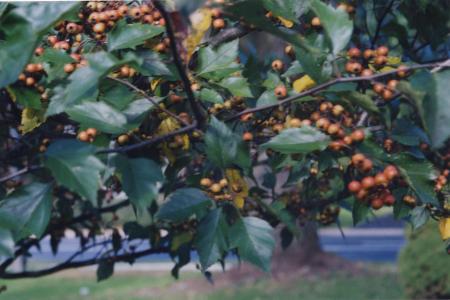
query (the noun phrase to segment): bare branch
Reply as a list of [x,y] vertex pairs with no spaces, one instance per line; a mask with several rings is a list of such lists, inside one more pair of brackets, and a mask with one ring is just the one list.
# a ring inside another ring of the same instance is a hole
[[197,125],[201,127],[205,121],[205,117],[203,111],[201,107],[196,100],[193,92],[191,87],[191,83],[187,75],[186,69],[180,57],[179,53],[172,24],[172,21],[164,7],[158,0],[154,0],[153,2],[155,6],[160,12],[166,24],[166,33],[169,39],[170,43],[170,48],[174,62],[182,82],[189,102],[194,114],[197,121]]
[[[398,68],[390,71],[369,76],[351,77],[345,77],[337,78],[332,80],[316,86],[310,89],[296,95],[287,98],[275,104],[264,105],[255,108],[247,109],[225,120],[230,121],[239,118],[240,116],[265,110],[274,108],[288,104],[303,97],[307,96],[312,95],[325,89],[331,86],[341,83],[354,82],[373,81],[377,79],[385,77],[396,74],[398,72]],[[408,72],[419,69],[434,68],[446,68],[450,67],[450,60],[446,60],[440,62],[425,64],[416,65],[408,67],[405,67],[402,71]]]
[[32,172],[38,170],[42,168],[42,166],[31,166],[22,169],[12,174],[0,178],[0,183],[3,183],[14,178],[25,174],[29,172]]
[[185,133],[196,129],[198,123],[194,121],[193,123],[188,126],[180,128],[181,129],[176,130],[164,135],[158,136],[152,139],[135,144],[127,146],[101,150],[97,151],[97,154],[120,153],[124,153],[137,149],[155,144],[169,139],[170,138],[179,134]]
[[[53,267],[48,268],[35,271],[28,271],[13,273],[0,273],[0,278],[7,279],[29,278],[33,278],[40,277],[55,273],[63,270],[83,267],[98,264],[106,258],[93,258],[87,260],[81,261],[77,261],[73,262],[70,259],[64,262]],[[131,253],[127,253],[119,255],[110,256],[106,259],[116,262],[131,262],[137,258],[138,258],[154,254],[164,253],[168,253],[170,249],[164,247],[152,249],[152,248],[141,251]]]
[[107,78],[114,81],[118,82],[132,89],[140,94],[145,98],[151,102],[155,107],[169,115],[178,121],[182,124],[186,126],[190,125],[174,113],[160,106],[159,105],[157,101],[151,97],[144,91],[140,89],[131,83],[125,80],[108,76]]

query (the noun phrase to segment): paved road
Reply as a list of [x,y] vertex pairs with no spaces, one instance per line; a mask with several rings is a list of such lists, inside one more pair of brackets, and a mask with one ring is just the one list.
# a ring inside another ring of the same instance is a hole
[[[371,228],[354,228],[350,229],[344,229],[344,238],[337,229],[326,229],[320,230],[319,234],[321,243],[324,250],[338,255],[353,261],[378,262],[395,262],[399,251],[405,243],[403,229],[399,228],[381,228],[377,229]],[[74,239],[64,239],[60,245],[58,254],[55,257],[51,252],[48,240],[44,241],[41,245],[41,250],[33,249],[32,252],[33,256],[32,260],[40,262],[59,261],[65,260],[79,247],[78,240]],[[162,254],[160,255],[154,255],[140,259],[140,262],[162,263],[170,261],[170,256]],[[78,259],[83,260],[95,256],[101,248],[93,248],[88,251]],[[136,249],[144,249],[148,245],[144,242]],[[193,260],[197,259],[196,254],[193,252]]]

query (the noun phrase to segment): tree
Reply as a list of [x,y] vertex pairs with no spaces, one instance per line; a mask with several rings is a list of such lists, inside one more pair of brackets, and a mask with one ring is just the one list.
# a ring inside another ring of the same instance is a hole
[[[0,132],[2,136],[0,154],[0,253],[4,258],[0,266],[0,278],[37,277],[80,266],[98,265],[98,280],[106,279],[113,273],[115,261],[134,262],[137,258],[158,253],[169,253],[175,260],[173,276],[190,260],[192,251],[198,252],[201,271],[207,274],[208,267],[232,253],[268,272],[275,244],[274,227],[280,228],[282,246],[287,247],[305,224],[329,225],[338,221],[340,209],[351,209],[356,225],[373,210],[392,205],[395,217],[409,220],[416,229],[432,218],[440,221],[442,237],[448,241],[450,218],[448,175],[450,164],[450,113],[448,56],[449,4],[444,1],[394,0],[384,2],[369,0],[353,3],[315,0],[295,1],[242,0],[238,1],[180,1],[124,2],[0,3]],[[11,264],[49,236],[54,253],[67,230],[75,232],[81,247],[66,261],[49,268],[32,271],[10,271]],[[83,261],[79,256],[95,246],[101,250],[97,256]],[[274,45],[266,45],[268,35],[276,37]],[[101,233],[109,237],[100,242],[95,237]],[[146,249],[136,248],[136,243],[144,241]],[[258,47],[266,49],[266,55],[258,55]]]

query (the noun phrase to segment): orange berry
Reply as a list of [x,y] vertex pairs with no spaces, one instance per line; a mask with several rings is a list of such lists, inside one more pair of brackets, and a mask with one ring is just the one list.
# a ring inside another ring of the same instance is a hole
[[74,65],[69,63],[70,64],[65,64],[64,67],[64,72],[67,73],[71,73],[75,70],[75,66]]
[[117,139],[118,144],[123,145],[129,142],[129,136],[126,134],[122,134],[124,135],[120,135]]
[[134,19],[138,19],[142,16],[142,12],[139,7],[134,7],[129,10],[129,16]]
[[372,170],[373,166],[373,162],[372,161],[368,159],[364,159],[361,166],[361,170],[364,172],[368,172]]
[[27,77],[25,80],[26,87],[27,86],[33,86],[36,82],[36,80],[32,77]]
[[350,58],[357,58],[361,56],[361,50],[359,48],[353,47],[354,48],[350,48],[347,53]]
[[321,26],[321,22],[319,18],[318,17],[314,17],[311,21],[311,25],[314,27],[319,27]]
[[213,28],[217,30],[221,30],[221,29],[225,28],[226,24],[225,20],[221,18],[217,18],[219,19],[215,19],[212,24]]
[[365,136],[364,130],[361,129],[357,129],[351,133],[351,137],[353,141],[358,142],[360,142],[364,140]]
[[207,187],[210,187],[212,184],[212,180],[208,178],[202,178],[200,181],[200,185]]
[[388,194],[384,196],[383,201],[384,205],[388,206],[392,206],[395,202],[396,199],[395,198],[392,194]]
[[376,83],[373,85],[373,89],[375,93],[380,94],[384,91],[385,88],[383,84],[381,83]]
[[381,46],[377,48],[376,51],[377,56],[387,56],[389,52],[389,49],[385,46]]
[[375,180],[375,184],[381,186],[387,186],[388,184],[388,180],[384,174],[385,173],[378,173],[377,175],[376,173]]
[[279,59],[277,59],[272,62],[272,68],[273,70],[278,72],[282,71],[284,67],[284,63]]
[[286,97],[287,95],[287,89],[284,85],[280,85],[275,88],[274,92],[277,98],[281,99]]
[[375,186],[375,179],[371,176],[366,176],[368,177],[364,177],[361,182],[363,188],[368,190]]
[[99,22],[101,23],[98,23],[94,25],[92,30],[96,33],[102,33],[106,30],[106,26],[105,23]]
[[245,132],[242,136],[243,141],[248,142],[253,140],[253,134],[249,132]]
[[366,158],[364,155],[365,154],[360,153],[356,153],[356,154],[352,156],[352,164],[356,165],[354,166],[361,165],[363,163]]
[[302,121],[298,118],[294,118],[289,121],[289,126],[294,128],[298,128],[301,127],[302,123]]
[[94,137],[96,136],[98,132],[97,133],[97,129],[93,128],[88,128],[86,131],[86,132],[90,137]]
[[384,203],[382,199],[378,198],[374,198],[376,199],[372,199],[371,203],[371,207],[376,210],[377,210],[383,207]]
[[374,57],[375,54],[373,50],[371,49],[366,49],[363,53],[363,57],[367,60],[368,60],[373,57]]
[[373,75],[373,71],[370,69],[364,69],[363,71],[362,69],[361,76],[366,77],[372,76]]
[[360,182],[355,180],[353,181],[351,181],[348,185],[348,190],[352,193],[357,193],[361,190],[362,186]]
[[79,140],[83,142],[88,142],[90,138],[86,131],[81,131],[80,133],[79,131],[78,138]]

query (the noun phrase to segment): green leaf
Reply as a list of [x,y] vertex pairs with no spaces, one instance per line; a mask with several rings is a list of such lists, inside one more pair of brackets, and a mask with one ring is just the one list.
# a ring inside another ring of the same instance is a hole
[[156,198],[158,193],[157,183],[163,181],[164,179],[161,168],[158,164],[151,160],[143,158],[139,158],[131,159],[121,155],[117,155],[114,159],[114,164],[121,175],[123,189],[131,201],[140,213],[145,211]]
[[168,199],[160,208],[156,215],[157,219],[164,220],[175,222],[181,222],[186,220],[193,215],[195,215],[204,212],[208,206],[209,206],[213,203],[204,192],[198,189],[194,188],[183,188],[177,190],[170,195],[169,195]]
[[90,65],[79,68],[68,77],[69,83],[65,86],[55,90],[55,95],[51,98],[49,107],[46,114],[47,116],[60,113],[64,111],[69,107],[78,104],[84,100],[94,98],[92,97],[98,93],[98,87],[100,80],[116,67],[127,62],[128,60],[120,61],[111,54],[104,52],[98,52],[84,55]]
[[101,82],[100,87],[100,94],[99,99],[109,104],[118,110],[122,110],[134,100],[136,96],[136,94],[130,91],[129,88],[122,84],[111,80],[106,80]]
[[60,19],[63,19],[79,7],[81,3],[75,2],[67,2],[56,5],[53,3],[40,3],[34,2],[21,5],[7,12],[0,20],[0,31],[2,33],[2,41],[0,45],[0,89],[16,81],[18,77],[30,59],[38,43],[49,28]]
[[231,5],[227,6],[227,10],[234,16],[239,16],[241,20],[245,20],[247,24],[258,29],[260,29],[277,37],[283,39],[292,44],[311,52],[317,52],[317,50],[308,43],[302,35],[299,35],[297,31],[277,26],[268,18],[265,15],[267,11],[262,0],[242,0],[240,1],[234,1]]
[[417,206],[412,210],[410,220],[414,230],[416,230],[425,225],[428,220],[430,216],[430,214],[428,210],[425,206]]
[[282,17],[292,21],[295,21],[303,15],[308,9],[309,5],[308,1],[288,0],[262,0],[263,4],[265,8],[269,11],[271,11],[274,15]]
[[146,117],[148,113],[153,107],[153,103],[146,99],[140,99],[130,103],[122,112],[126,116],[127,122],[127,129],[129,130],[133,129],[137,127],[143,122]]
[[232,248],[237,248],[239,254],[242,259],[251,263],[267,272],[270,272],[271,259],[273,251],[275,247],[274,232],[272,227],[264,220],[254,217],[246,217],[244,218],[239,218],[231,227],[229,231],[229,237]]
[[10,194],[0,203],[0,226],[11,230],[16,240],[26,237],[32,234],[34,234],[39,237],[45,232],[50,219],[52,204],[52,200],[51,196],[52,188],[51,184],[46,184],[35,182],[24,186]]
[[353,24],[348,15],[344,10],[333,8],[332,4],[328,5],[319,0],[311,0],[311,8],[320,20],[325,32],[328,39],[330,40],[332,48],[332,52],[334,55],[338,54],[341,50],[345,49],[351,38],[353,30]]
[[227,250],[227,244],[226,237],[227,225],[222,213],[222,209],[218,208],[211,211],[201,220],[198,226],[196,235],[194,240],[194,244],[198,252],[200,263],[202,267],[202,270],[205,270],[219,260]]
[[89,200],[96,206],[97,200],[97,192],[100,182],[100,173],[104,168],[103,164],[95,155],[95,148],[91,145],[74,140],[58,140],[51,144],[45,154],[45,158],[44,163],[46,167],[50,169],[57,182],[62,185],[68,188],[74,192]]
[[37,110],[41,109],[41,96],[37,91],[36,89],[27,88],[21,87],[15,87],[11,86],[7,88],[7,89],[13,99],[18,103],[26,107],[32,108]]
[[238,55],[238,39],[231,42],[223,44],[216,49],[211,46],[206,47],[202,48],[198,51],[198,64],[196,70],[197,75],[203,77],[207,79],[216,78],[215,74],[220,71],[220,78],[223,78],[238,70],[239,70],[239,65],[235,61]]
[[133,48],[144,43],[145,41],[154,37],[164,32],[165,30],[163,26],[155,26],[147,24],[141,24],[137,23],[133,24],[127,24],[125,20],[121,20],[123,21],[119,21],[107,35],[107,41],[108,51],[112,51],[117,50],[128,48]]
[[276,96],[275,97],[274,91],[270,90],[266,91],[258,98],[258,99],[256,103],[256,107],[275,104],[279,101],[278,100]]
[[228,166],[237,165],[244,169],[248,169],[251,164],[248,148],[242,140],[241,137],[229,129],[225,123],[221,122],[214,117],[212,117],[207,131],[205,135],[205,143],[206,147],[205,151],[209,160],[218,167],[224,169]]
[[0,256],[9,257],[13,257],[14,255],[14,247],[15,245],[13,237],[11,231],[10,231],[6,229],[0,228]]
[[379,109],[369,95],[364,94],[354,91],[347,91],[345,92],[333,92],[336,94],[342,99],[348,101],[354,105],[358,106],[370,113],[374,113],[378,114],[379,113]]
[[319,130],[313,127],[307,126],[299,128],[291,128],[283,130],[282,132],[274,137],[267,143],[261,145],[261,149],[265,149],[269,148],[273,150],[284,154],[301,153],[306,154],[318,150],[324,150],[328,145],[330,140],[329,136],[325,135]]
[[97,276],[97,281],[99,282],[107,279],[113,275],[114,271],[114,261],[106,259],[104,259],[99,262],[96,274]]
[[450,70],[445,70],[432,74],[427,71],[418,72],[410,78],[410,83],[406,82],[400,82],[398,89],[414,102],[422,119],[423,124],[430,137],[432,148],[439,148],[443,146],[446,141],[450,136],[450,111],[450,100],[448,96],[450,93],[450,85],[448,84],[450,80]]
[[124,114],[114,108],[103,102],[85,102],[74,106],[66,110],[71,119],[79,123],[85,127],[92,127],[106,133],[117,134],[127,131],[126,124],[127,126],[127,120]]
[[139,65],[137,69],[142,75],[149,76],[163,76],[170,80],[179,80],[178,74],[176,70],[174,65],[169,63],[169,59],[159,54],[149,50],[145,49],[146,50],[138,50],[135,54],[142,60],[142,64]]
[[393,162],[398,166],[401,173],[411,187],[423,203],[430,203],[434,205],[439,205],[434,188],[434,181],[436,178],[436,171],[431,163],[427,161],[423,160],[418,160],[406,155],[398,155],[393,158]]
[[212,89],[205,89],[207,88],[200,90],[199,97],[201,101],[203,101],[213,103],[223,103],[223,99],[221,95],[219,93]]
[[233,96],[240,97],[251,97],[253,96],[247,81],[247,79],[240,77],[229,77],[224,79],[218,84],[221,86],[229,90],[233,95]]
[[369,206],[366,204],[356,199],[354,199],[352,211],[353,225],[355,226],[365,220],[366,220],[368,214],[370,210]]
[[46,48],[43,55],[40,57],[40,61],[43,63],[45,72],[47,73],[47,83],[51,83],[55,80],[66,78],[68,74],[64,70],[64,65],[66,64],[76,62],[73,58],[64,51],[51,48]]

